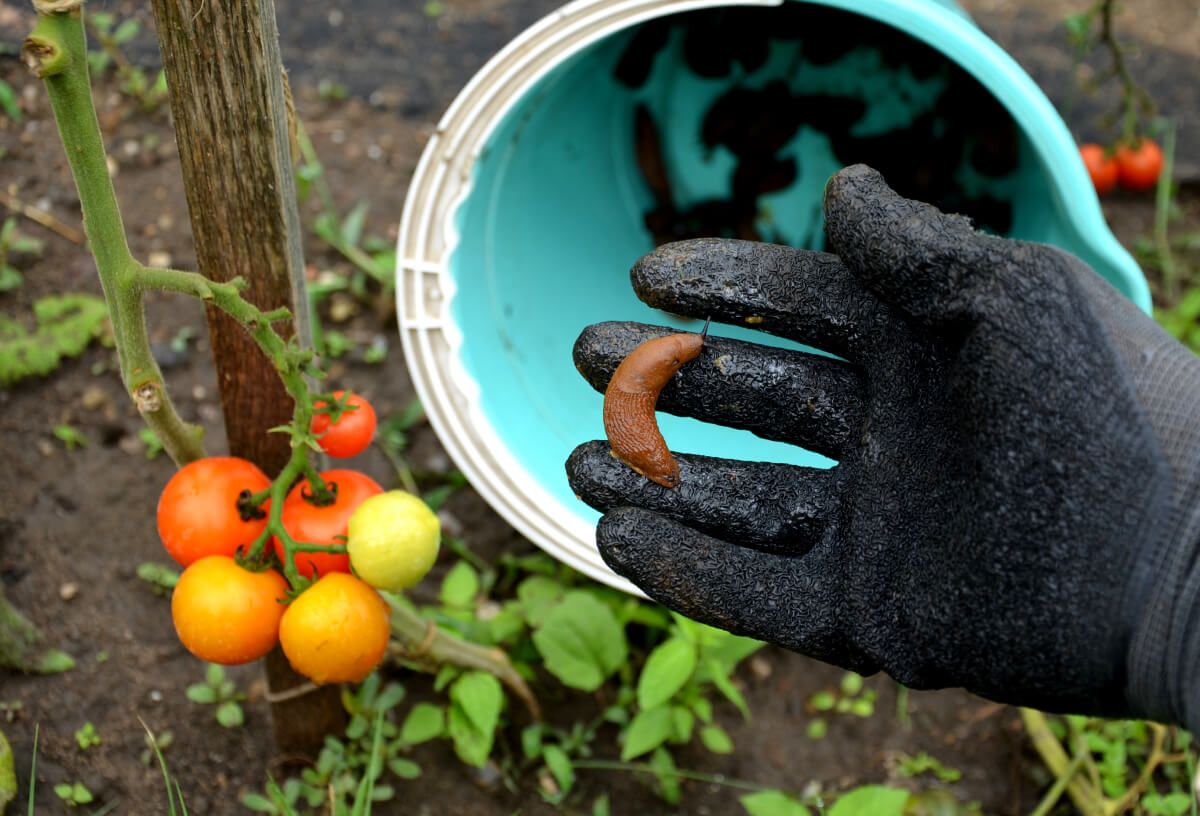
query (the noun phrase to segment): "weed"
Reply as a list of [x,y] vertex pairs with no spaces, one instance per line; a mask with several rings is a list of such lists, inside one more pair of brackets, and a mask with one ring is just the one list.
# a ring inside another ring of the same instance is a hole
[[82,432],[68,424],[60,424],[53,429],[53,436],[63,443],[66,450],[70,451],[88,446],[88,439]]
[[[40,257],[44,250],[44,241],[25,235],[17,231],[17,221],[15,217],[8,217],[0,227],[0,292],[10,291],[21,286],[23,282],[23,276],[13,263],[13,256],[22,255]],[[0,93],[0,103],[3,99],[3,93]]]
[[78,745],[81,750],[86,750],[91,747],[101,744],[101,738],[91,721],[85,723],[82,727],[75,731],[74,736]]
[[81,782],[59,783],[54,786],[53,791],[68,807],[75,807],[93,802],[94,797],[90,790]]
[[226,728],[235,728],[244,724],[244,712],[240,703],[245,700],[245,695],[239,692],[233,682],[227,679],[223,668],[217,664],[209,664],[204,681],[189,686],[186,691],[187,698],[195,704],[215,706],[214,714],[218,723]]

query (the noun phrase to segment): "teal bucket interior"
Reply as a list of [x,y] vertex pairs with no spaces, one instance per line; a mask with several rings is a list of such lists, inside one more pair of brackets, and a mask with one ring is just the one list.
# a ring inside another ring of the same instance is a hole
[[[597,517],[572,495],[564,474],[564,460],[579,442],[603,437],[601,398],[575,371],[570,351],[582,328],[597,321],[632,320],[696,331],[700,322],[676,318],[641,303],[632,293],[627,272],[637,259],[657,244],[645,217],[661,200],[648,184],[634,139],[636,111],[641,104],[657,124],[663,159],[677,210],[729,195],[737,159],[725,146],[704,144],[705,119],[714,104],[734,87],[754,94],[771,86],[801,99],[820,94],[861,100],[863,110],[840,137],[802,122],[774,157],[794,165],[794,178],[787,187],[758,197],[752,229],[764,238],[810,249],[823,249],[820,201],[828,177],[847,163],[946,161],[937,135],[969,111],[947,101],[948,76],[965,73],[936,49],[903,35],[885,38],[892,44],[851,46],[833,58],[812,46],[834,30],[853,31],[867,22],[852,12],[821,9],[820,25],[847,28],[806,30],[796,39],[771,39],[763,60],[734,61],[725,77],[703,78],[689,66],[684,32],[692,15],[714,15],[712,10],[672,15],[673,25],[642,82],[633,87],[614,76],[640,27],[620,30],[564,60],[508,109],[474,166],[472,186],[456,214],[458,238],[447,263],[455,286],[451,315],[460,332],[462,365],[480,386],[478,407],[533,480],[584,520]],[[1000,172],[981,173],[970,157],[977,144],[961,145],[965,158],[955,166],[951,202],[977,208],[980,225],[1009,236],[1055,244],[1081,256],[1129,296],[1144,299],[1143,282],[1113,258],[1111,234],[1084,234],[1071,212],[1073,196],[1093,196],[1090,188],[1064,189],[1054,157],[991,96],[985,102],[1003,112],[1011,139]],[[832,463],[816,454],[735,430],[660,414],[660,428],[673,451],[824,467]],[[773,31],[781,25],[781,7],[740,7],[737,24]],[[781,345],[789,343],[740,327],[713,325],[716,334]],[[921,55],[919,71],[886,50],[890,47]],[[904,137],[916,124],[933,129],[920,138]],[[1082,171],[1069,178],[1086,184]]]

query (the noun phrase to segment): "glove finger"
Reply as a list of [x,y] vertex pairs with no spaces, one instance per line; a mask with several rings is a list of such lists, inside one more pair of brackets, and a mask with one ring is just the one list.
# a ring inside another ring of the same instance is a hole
[[862,164],[845,168],[833,176],[826,187],[824,203],[826,228],[832,248],[864,285],[884,301],[929,324],[943,323],[961,316],[967,307],[966,292],[994,265],[997,249],[1003,242],[975,231],[967,217],[943,213],[931,205],[902,197],[892,190],[878,172]]
[[767,551],[797,555],[808,551],[821,538],[832,512],[836,471],[769,463],[740,461],[685,454],[674,454],[680,466],[680,485],[672,489],[661,487],[614,458],[606,441],[597,440],[578,446],[567,460],[567,474],[573,491],[592,507],[604,513],[618,506],[631,505],[651,510],[723,539]]
[[[864,419],[865,387],[861,370],[849,364],[826,357],[708,335],[700,356],[683,367],[660,393],[657,406],[660,410],[754,432],[763,438],[787,442],[836,458],[860,437]],[[604,392],[616,368],[629,352],[646,340],[674,332],[670,329],[626,322],[611,322],[587,326],[576,342],[573,353],[576,366],[593,387]]]
[[833,255],[750,241],[707,238],[665,244],[639,260],[630,273],[637,296],[651,306],[679,314],[744,325],[821,348],[851,360],[860,358],[865,339],[887,332],[895,318]]
[[655,513],[635,507],[620,507],[604,515],[596,531],[600,554],[611,569],[632,581],[653,599],[693,619],[736,633],[764,640],[868,674],[879,668],[859,653],[850,641],[841,610],[845,609],[842,572],[836,558],[833,536],[829,535],[809,553],[799,558],[730,544]]

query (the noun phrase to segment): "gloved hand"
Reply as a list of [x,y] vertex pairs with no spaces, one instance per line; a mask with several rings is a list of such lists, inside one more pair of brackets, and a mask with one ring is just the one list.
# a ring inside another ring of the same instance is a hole
[[[707,239],[668,244],[642,259],[631,272],[634,288],[644,302],[671,312],[756,328],[833,352],[848,362],[714,337],[661,393],[659,409],[741,428],[825,453],[839,461],[830,471],[678,454],[682,483],[674,490],[657,486],[612,457],[604,440],[577,447],[566,467],[574,491],[603,515],[596,538],[604,561],[660,602],[700,621],[777,644],[860,673],[882,670],[913,689],[961,686],[990,699],[1050,710],[1148,718],[1200,727],[1200,359],[1167,335],[1081,262],[1056,248],[976,234],[967,220],[897,196],[874,170],[856,165],[833,176],[824,196],[831,255],[742,241]],[[575,346],[576,366],[601,391],[621,359],[640,341],[668,331],[626,322],[586,328]]]

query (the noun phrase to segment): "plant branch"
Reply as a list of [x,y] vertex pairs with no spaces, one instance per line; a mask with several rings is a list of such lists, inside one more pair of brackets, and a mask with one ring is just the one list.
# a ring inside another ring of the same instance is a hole
[[140,413],[176,463],[182,465],[203,457],[202,429],[181,420],[167,395],[162,375],[151,352],[145,324],[142,291],[135,280],[138,264],[130,253],[113,185],[108,173],[105,150],[92,97],[86,57],[86,41],[80,9],[45,11],[46,5],[40,6],[36,26],[24,44],[22,55],[30,69],[45,82],[58,129],[77,189],[84,217],[84,231],[95,262],[110,315],[123,382]]
[[389,648],[392,656],[401,661],[420,664],[451,665],[488,672],[494,675],[517,696],[522,700],[535,720],[541,720],[540,706],[523,678],[518,674],[502,649],[484,647],[461,639],[440,629],[433,622],[423,618],[405,604],[385,595],[392,611],[391,622],[393,641]]
[[[1042,760],[1055,776],[1060,778],[1066,775],[1071,762],[1058,740],[1050,730],[1045,715],[1040,712],[1022,707],[1020,711],[1024,726]],[[1105,804],[1101,796],[1085,781],[1072,774],[1066,786],[1068,794],[1080,812],[1086,816],[1106,816]]]

